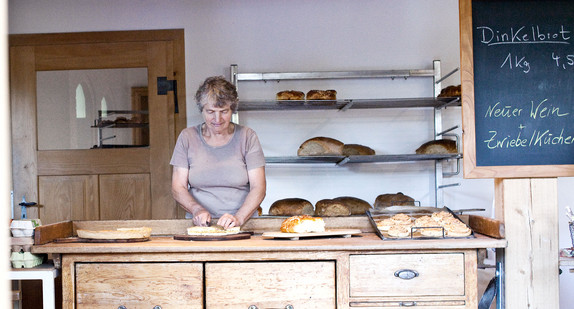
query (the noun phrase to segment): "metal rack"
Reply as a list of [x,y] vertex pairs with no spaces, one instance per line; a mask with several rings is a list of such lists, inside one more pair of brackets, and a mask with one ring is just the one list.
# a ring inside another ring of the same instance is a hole
[[92,128],[98,128],[98,148],[113,148],[136,147],[142,147],[142,145],[105,145],[103,141],[116,138],[116,135],[114,135],[103,137],[103,129],[108,128],[149,128],[149,123],[145,122],[128,122],[106,121],[105,118],[114,115],[130,114],[131,115],[147,115],[150,113],[148,111],[138,110],[110,110],[106,111],[98,110],[98,118],[94,120],[94,124]]
[[[458,143],[459,137],[449,132],[458,129],[458,125],[443,131],[442,124],[442,112],[447,106],[461,106],[460,97],[437,98],[442,89],[441,82],[448,77],[458,71],[458,68],[443,76],[441,75],[440,60],[433,60],[432,69],[400,70],[372,70],[350,71],[295,72],[239,73],[238,65],[234,64],[230,65],[230,80],[237,88],[239,82],[295,80],[328,79],[397,78],[428,78],[433,80],[433,96],[422,98],[372,99],[354,99],[318,101],[308,101],[242,100],[238,111],[282,111],[305,110],[337,110],[343,112],[350,109],[397,108],[432,108],[434,112],[434,135],[436,140],[445,136],[455,136]],[[434,173],[435,177],[435,207],[443,207],[442,189],[447,187],[456,186],[460,184],[443,184],[443,177],[459,174],[461,154],[435,155],[401,154],[399,155],[344,156],[298,157],[267,157],[265,162],[273,164],[297,164],[318,163],[333,164],[338,166],[354,163],[383,163],[429,161],[435,161]],[[453,172],[443,172],[443,162],[457,162]],[[238,123],[239,117],[235,113],[233,121]]]

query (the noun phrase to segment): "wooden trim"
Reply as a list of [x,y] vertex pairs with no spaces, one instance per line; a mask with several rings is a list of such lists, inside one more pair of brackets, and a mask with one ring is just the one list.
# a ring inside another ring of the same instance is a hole
[[[149,160],[149,148],[138,148],[136,149],[97,149],[75,150],[74,151],[62,150],[38,151],[38,167],[38,176],[90,174],[150,173]],[[101,158],[107,158],[106,162],[102,162]]]
[[27,34],[13,34],[9,36],[9,46],[55,45],[66,44],[104,43],[113,42],[129,42],[152,41],[170,41],[179,40],[183,41],[184,29],[165,29],[163,30],[142,30],[120,31],[105,31],[66,33]]

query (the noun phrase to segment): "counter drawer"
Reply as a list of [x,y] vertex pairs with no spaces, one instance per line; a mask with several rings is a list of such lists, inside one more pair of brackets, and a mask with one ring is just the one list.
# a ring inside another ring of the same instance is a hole
[[369,255],[350,255],[350,297],[366,297],[447,296],[463,296],[465,292],[465,266],[463,253],[430,253],[426,254],[391,254]]
[[239,262],[205,263],[206,308],[248,308],[253,305],[257,308],[285,308],[288,304],[295,308],[301,308],[332,309],[336,308],[335,261],[287,261],[285,262]]
[[75,269],[76,273],[76,304],[78,309],[85,308],[93,309],[104,308],[118,308],[122,305],[126,308],[152,308],[157,305],[164,309],[171,308],[203,308],[203,286],[202,282],[203,268],[201,263],[76,263]]

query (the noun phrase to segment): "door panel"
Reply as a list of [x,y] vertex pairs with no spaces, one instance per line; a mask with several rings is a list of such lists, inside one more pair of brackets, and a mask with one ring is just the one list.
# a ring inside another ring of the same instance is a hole
[[98,185],[98,175],[86,175],[84,176],[39,176],[39,201],[40,205],[46,205],[39,209],[40,216],[44,222],[44,224],[71,220],[99,220],[98,206],[99,202]]
[[[99,204],[95,208],[104,215],[99,219],[164,219],[175,218],[182,215],[171,195],[171,169],[169,159],[178,133],[186,126],[185,113],[185,86],[183,30],[160,30],[154,31],[98,32],[91,33],[10,35],[11,93],[11,107],[12,115],[14,195],[18,200],[24,195],[28,201],[38,201],[38,177],[55,176],[42,186],[56,186],[53,181],[64,180],[63,187],[74,187],[69,178],[56,176],[100,177],[98,188]],[[147,69],[147,98],[149,126],[149,147],[131,148],[38,151],[37,140],[36,72],[44,70],[72,70],[129,68],[140,67]],[[179,114],[174,113],[173,94],[157,95],[157,79],[160,75],[172,80],[177,76],[179,109]],[[56,205],[63,199],[57,195],[53,198],[46,191],[40,206],[50,209],[61,207],[67,210],[66,205]],[[130,203],[130,209],[114,210],[111,205]],[[29,211],[29,217],[35,217],[35,207]],[[112,184],[121,186],[112,189]],[[111,189],[115,195],[107,194]],[[40,215],[49,215],[45,211]],[[123,179],[120,174],[127,174]]]
[[150,187],[150,179],[149,174],[120,174],[118,175],[101,175],[99,183],[100,185],[100,216],[102,220],[133,220],[140,219],[142,220],[151,218]]

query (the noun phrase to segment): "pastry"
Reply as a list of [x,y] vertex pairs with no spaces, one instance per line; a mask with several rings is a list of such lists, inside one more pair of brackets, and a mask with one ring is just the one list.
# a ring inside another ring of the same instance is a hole
[[369,147],[363,145],[355,144],[344,144],[343,149],[343,155],[347,156],[356,155],[375,155],[375,151]]
[[410,225],[412,224],[412,220],[411,217],[403,213],[399,213],[391,217],[391,219],[395,224],[402,225]]
[[343,143],[335,139],[327,137],[314,137],[303,142],[300,146],[297,152],[297,156],[328,156],[332,155],[341,156],[343,152]]
[[305,96],[304,92],[293,90],[288,90],[284,91],[281,91],[276,94],[276,100],[304,100]]
[[376,222],[377,228],[382,231],[387,231],[389,230],[391,226],[395,225],[394,221],[393,221],[389,218],[387,218]]
[[300,216],[294,216],[286,219],[282,222],[280,230],[285,233],[302,233],[321,232],[325,232],[325,224],[323,219],[319,217],[313,217],[305,215]]
[[471,235],[472,231],[471,229],[467,227],[464,223],[460,222],[456,223],[453,223],[455,222],[444,225],[445,232],[447,236],[452,237],[465,237]]
[[348,196],[340,196],[342,197],[337,197],[333,199],[333,201],[338,202],[346,206],[349,210],[351,215],[363,215],[367,212],[365,211],[372,209],[372,206],[367,202],[359,198]]
[[424,227],[417,230],[420,231],[421,235],[429,237],[442,237],[443,235],[443,228],[441,227]]
[[390,227],[388,231],[388,235],[392,237],[400,238],[409,237],[410,235],[410,228],[406,227],[407,226],[397,224]]
[[441,223],[451,218],[454,218],[452,214],[446,211],[439,211],[441,212],[436,212],[431,215],[431,218],[435,220],[436,222]]
[[340,202],[330,199],[324,199],[318,201],[315,205],[315,216],[327,216],[331,217],[336,216],[348,216],[352,214],[348,207],[344,204]]
[[306,96],[306,100],[336,100],[337,91],[333,90],[311,90],[309,91],[308,91]]
[[456,141],[452,140],[444,139],[434,140],[425,143],[415,150],[416,154],[441,154],[458,153]]
[[220,226],[193,226],[187,229],[187,234],[194,236],[214,236],[229,235],[238,234],[240,231],[240,227],[236,227],[225,229]]
[[269,215],[282,216],[310,215],[314,214],[313,204],[306,200],[301,198],[287,198],[285,199],[278,200],[271,204],[269,211]]
[[405,195],[401,192],[399,192],[395,194],[390,194],[390,193],[378,195],[375,201],[374,206],[376,208],[394,206],[415,206],[414,200],[412,197]]

